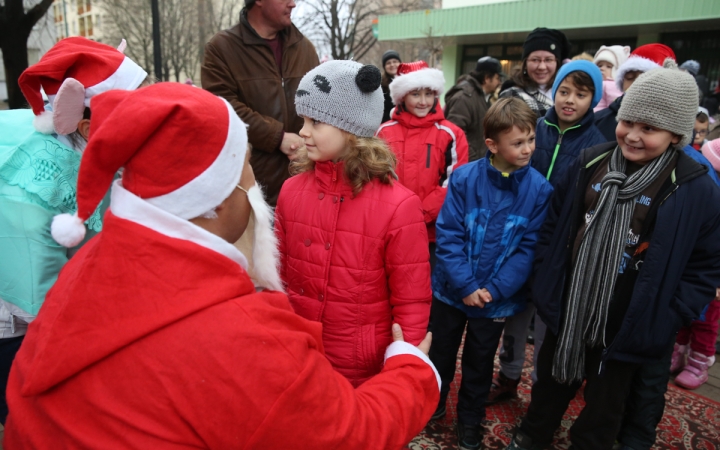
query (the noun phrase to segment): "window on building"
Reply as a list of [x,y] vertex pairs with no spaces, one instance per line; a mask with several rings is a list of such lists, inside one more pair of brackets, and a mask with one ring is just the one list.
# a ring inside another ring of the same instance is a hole
[[90,12],[91,10],[91,0],[85,0],[85,10],[86,12]]
[[86,35],[85,18],[83,17],[81,17],[78,22],[79,22],[79,35],[85,37]]
[[87,36],[93,36],[93,17],[91,16],[87,16],[86,19],[86,28]]
[[82,0],[78,0],[77,7],[77,14],[80,15],[84,14],[84,3]]
[[95,27],[100,28],[101,24],[101,19],[100,15],[96,15],[95,18]]

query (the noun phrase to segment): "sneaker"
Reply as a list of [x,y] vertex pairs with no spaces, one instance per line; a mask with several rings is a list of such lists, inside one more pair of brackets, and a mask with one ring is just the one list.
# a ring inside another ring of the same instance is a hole
[[509,445],[505,450],[543,450],[543,447],[533,443],[531,438],[517,428],[512,440]]
[[485,404],[488,405],[492,405],[504,401],[512,399],[517,397],[517,389],[520,379],[514,380],[507,377],[500,371],[493,379],[489,394]]
[[458,431],[458,442],[460,450],[476,450],[480,448],[481,436],[481,429],[477,426],[465,425],[458,421],[457,429]]
[[715,359],[714,355],[709,357],[697,352],[692,351],[688,357],[687,364],[684,369],[675,379],[675,384],[689,390],[696,389],[706,382],[708,378],[708,368],[713,365]]
[[431,417],[431,420],[436,420],[434,421],[440,420],[445,417],[446,413],[446,404],[441,404],[443,405],[439,405],[434,413]]
[[676,343],[674,346],[674,350],[671,359],[670,374],[676,374],[680,372],[686,366],[687,362],[688,345],[681,345]]

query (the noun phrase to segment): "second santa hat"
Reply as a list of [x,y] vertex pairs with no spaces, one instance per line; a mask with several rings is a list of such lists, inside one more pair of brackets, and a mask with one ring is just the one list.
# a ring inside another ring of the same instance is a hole
[[[91,97],[112,89],[135,90],[148,75],[145,71],[122,53],[125,45],[124,40],[119,49],[81,37],[70,37],[60,41],[49,50],[38,62],[24,71],[17,82],[36,116],[34,123],[35,128],[42,133],[49,134],[53,132],[66,135],[75,131],[78,122],[82,119],[84,108],[89,106]],[[46,111],[42,96],[41,89],[45,91],[53,111]]]
[[439,97],[444,89],[445,80],[442,72],[437,69],[430,68],[425,61],[416,61],[411,63],[401,63],[398,68],[396,77],[392,81],[389,86],[390,94],[394,104],[397,105],[401,104],[405,95],[417,89],[428,88],[435,91]]
[[[55,217],[52,226],[52,236],[59,244],[69,247],[76,245],[83,239],[85,232],[83,223],[94,211],[106,193],[117,171],[123,166],[122,183],[124,188],[158,208],[183,219],[195,218],[217,206],[228,197],[239,181],[244,164],[248,141],[246,127],[228,102],[203,90],[176,83],[160,83],[135,91],[114,90],[97,96],[92,101],[93,117],[90,130],[91,138],[82,158],[78,177],[77,198],[78,209],[74,216],[64,214]],[[127,122],[128,117],[143,117],[142,121],[133,121],[133,129],[128,133]]]
[[618,69],[614,79],[616,85],[620,91],[623,91],[623,80],[626,73],[632,71],[646,72],[650,70],[663,67],[664,61],[669,58],[674,61],[677,60],[672,49],[665,45],[657,43],[653,43],[640,46],[630,53],[628,58]]

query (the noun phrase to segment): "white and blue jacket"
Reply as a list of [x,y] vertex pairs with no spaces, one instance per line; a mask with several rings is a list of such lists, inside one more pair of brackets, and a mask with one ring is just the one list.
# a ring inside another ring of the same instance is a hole
[[[432,276],[432,289],[436,298],[463,311],[471,318],[499,318],[512,316],[525,309],[526,297],[522,288],[531,273],[536,240],[545,218],[552,187],[543,176],[529,165],[505,176],[491,165],[489,151],[486,157],[458,168],[450,179],[446,198],[436,223],[437,263]],[[481,288],[486,288],[494,300],[483,308],[466,306],[461,299]]]

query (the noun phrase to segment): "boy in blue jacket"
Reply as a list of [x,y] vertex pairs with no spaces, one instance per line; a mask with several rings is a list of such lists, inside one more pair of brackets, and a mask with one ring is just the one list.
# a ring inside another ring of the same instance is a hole
[[548,327],[537,365],[538,380],[533,386],[530,406],[508,449],[540,449],[548,447],[570,401],[585,380],[585,406],[570,430],[573,449],[611,450],[620,429],[625,403],[635,375],[643,366],[661,360],[673,346],[678,328],[694,320],[715,295],[715,287],[720,285],[720,190],[707,175],[707,169],[681,151],[691,138],[697,106],[697,88],[691,75],[679,71],[673,60],[665,60],[664,67],[643,73],[626,93],[618,114],[617,141],[584,149],[557,186],[538,242],[532,295],[540,316]]
[[[530,165],[543,175],[554,187],[583,149],[605,142],[605,138],[593,123],[594,119],[593,109],[602,98],[602,75],[598,67],[590,61],[576,60],[562,66],[558,73],[552,86],[553,108],[537,121],[536,134],[536,147]],[[527,308],[521,313],[509,319],[505,325],[503,341],[500,357],[500,370],[493,382],[487,403],[492,404],[515,397],[517,388],[525,359],[525,346],[528,327],[535,313],[535,306],[530,302]],[[536,316],[534,338],[534,359],[535,363],[545,335],[545,326],[541,319]]]
[[489,109],[483,123],[488,152],[484,158],[457,169],[450,180],[446,198],[436,223],[437,263],[432,276],[433,298],[430,328],[434,336],[430,357],[440,373],[443,387],[438,408],[433,418],[438,419],[445,414],[447,397],[454,375],[456,357],[466,325],[467,329],[462,362],[462,381],[458,402],[458,430],[460,449],[476,449],[480,447],[481,423],[485,415],[485,403],[492,379],[494,357],[506,319],[525,308],[526,301],[521,289],[531,271],[536,239],[543,222],[552,188],[540,173],[528,165],[534,150],[536,116],[522,100],[510,97],[499,101]]

